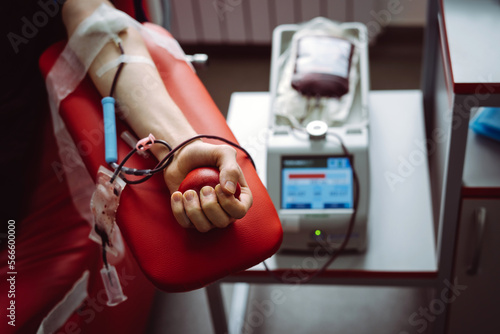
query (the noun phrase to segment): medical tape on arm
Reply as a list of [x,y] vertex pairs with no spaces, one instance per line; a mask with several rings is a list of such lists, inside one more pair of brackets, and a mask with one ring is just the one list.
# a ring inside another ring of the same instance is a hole
[[[87,18],[79,25],[71,37],[66,46],[48,75],[46,81],[51,99],[55,99],[55,104],[58,106],[60,102],[74,90],[83,79],[92,63],[104,46],[112,39],[116,44],[120,40],[119,33],[130,27],[134,28],[139,31],[142,37],[153,42],[167,51],[173,56],[180,60],[187,61],[186,56],[177,41],[168,35],[161,34],[144,26],[126,14],[103,3]],[[191,63],[187,62],[191,67]]]
[[[112,40],[116,43],[120,41],[118,34],[128,28],[129,26],[127,17],[131,19],[128,15],[116,10],[112,10],[108,5],[101,5],[88,17],[79,25],[68,42],[47,76],[46,82],[51,104],[51,110],[54,106],[56,115],[61,101],[74,91],[78,85],[83,79],[92,63],[104,46]],[[58,124],[58,126],[53,129],[57,132],[62,125]]]
[[79,25],[46,77],[46,83],[54,132],[61,161],[52,163],[52,167],[61,183],[65,178],[75,206],[84,219],[93,227],[93,217],[89,205],[95,186],[93,180],[84,164],[77,146],[81,144],[73,141],[58,111],[61,101],[74,91],[86,75],[90,66],[103,47],[112,39],[115,43],[119,41],[119,33],[130,27],[134,28],[140,32],[142,37],[152,41],[167,51],[177,59],[186,61],[186,57],[176,40],[170,36],[159,33],[142,25],[126,14],[103,3],[87,18]]
[[108,71],[122,63],[143,63],[148,64],[154,67],[156,67],[155,66],[154,62],[150,59],[143,56],[129,55],[123,54],[125,55],[121,55],[117,58],[105,64],[96,71],[96,76],[101,77]]

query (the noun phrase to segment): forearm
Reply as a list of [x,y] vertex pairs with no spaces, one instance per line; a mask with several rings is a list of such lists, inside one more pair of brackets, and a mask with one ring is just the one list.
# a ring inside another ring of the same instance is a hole
[[[200,231],[205,232],[215,227],[225,227],[246,214],[251,206],[253,199],[250,189],[237,162],[235,149],[227,145],[217,145],[196,141],[178,151],[164,174],[165,182],[171,194],[172,213],[181,226],[187,227],[194,226]],[[147,137],[151,132],[156,138],[166,140],[171,146],[175,146],[196,135],[196,133],[168,93],[156,68],[147,63],[131,63],[123,66],[113,93],[123,117],[139,137]],[[114,78],[118,68],[114,68],[100,77],[95,72],[120,56],[122,51],[110,40],[101,50],[90,66],[88,73],[102,96],[109,96]],[[63,19],[70,37],[81,22],[91,15],[105,1],[99,0],[68,0],[63,7]],[[203,166],[213,166],[218,168],[220,185],[213,188],[209,186],[204,187],[199,196],[193,189],[181,193],[177,190],[190,171]],[[151,59],[141,35],[132,27],[120,33],[121,43],[125,54],[144,57]],[[167,153],[166,148],[156,145],[150,149],[160,161]],[[242,188],[239,200],[234,195],[238,182]]]
[[[144,63],[134,63],[132,64],[125,64],[119,76],[114,94],[123,117],[139,137],[145,137],[151,132],[156,138],[165,140],[173,147],[196,134],[178,107],[171,98],[166,89],[156,68]],[[102,96],[109,96],[110,88],[117,69],[111,70],[101,77],[97,77],[96,72],[101,66],[119,57],[120,53],[118,48],[112,43],[108,43],[92,64],[89,70],[89,74]],[[139,33],[134,28],[130,28],[120,35],[124,52],[128,55],[140,55],[146,57],[150,57]],[[153,152],[159,159],[166,152],[160,147],[154,147]]]
[[[145,137],[151,132],[157,139],[163,139],[174,146],[196,134],[178,107],[168,93],[156,68],[146,63],[134,63],[132,64],[125,64],[119,76],[113,97],[117,100],[118,108],[125,120],[129,124],[139,137]],[[111,40],[99,53],[89,68],[89,75],[102,96],[109,96],[111,87],[117,68],[110,70],[100,77],[96,75],[96,71],[109,62],[114,60],[120,56],[120,50]],[[97,8],[103,2],[98,0],[84,2],[80,1],[68,0],[65,4],[63,10],[63,18],[70,37],[77,26]],[[130,28],[120,34],[124,51],[128,55],[135,55],[150,58],[149,53],[139,33],[134,28]],[[162,147],[154,147],[153,152],[160,160],[166,152]]]

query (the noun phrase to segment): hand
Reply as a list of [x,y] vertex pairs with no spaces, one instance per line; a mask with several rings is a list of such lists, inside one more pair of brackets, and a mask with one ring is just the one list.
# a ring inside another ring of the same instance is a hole
[[[171,201],[172,211],[179,224],[186,228],[194,226],[199,232],[206,232],[215,227],[223,228],[246,215],[252,204],[253,198],[249,187],[239,166],[236,161],[236,149],[226,145],[213,145],[196,140],[178,151],[173,161],[165,171],[165,181],[171,193]],[[189,190],[182,194],[178,190],[179,186],[190,171],[202,166],[214,166],[219,168],[220,176],[220,183],[214,188],[207,186],[202,188],[199,196],[194,190]],[[239,200],[233,196],[237,182],[241,187],[241,194]]]

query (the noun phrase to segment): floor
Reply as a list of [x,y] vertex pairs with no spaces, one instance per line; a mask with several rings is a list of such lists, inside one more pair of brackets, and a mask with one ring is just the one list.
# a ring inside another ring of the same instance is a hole
[[[432,321],[425,321],[422,315],[428,308],[431,298],[431,292],[426,289],[382,287],[320,286],[259,285],[255,284],[250,287],[248,306],[242,325],[241,334],[273,334],[277,333],[298,334],[329,334],[333,333],[348,334],[431,334]],[[148,333],[215,334],[211,324],[207,298],[203,289],[186,293],[174,294],[159,293],[154,304],[156,312],[152,315]],[[271,293],[281,289],[283,304],[279,305],[269,303]],[[227,313],[233,284],[223,284]]]
[[[330,286],[313,286],[261,285],[255,284],[250,287],[249,300],[242,333],[249,334],[295,333],[392,334],[429,333],[433,322],[422,317],[432,298],[429,291],[423,288]],[[233,91],[268,91],[270,47],[212,47],[199,46],[183,46],[187,53],[208,53],[210,61],[208,68],[197,72],[223,114],[227,113],[230,95]],[[393,28],[384,32],[370,49],[371,90],[402,89],[418,89],[420,84],[423,30],[414,28]],[[193,292],[176,294],[158,293],[151,318],[148,333],[179,333],[186,334],[213,333],[205,291],[198,290]],[[285,303],[269,306],[269,295],[276,289],[282,290]],[[222,284],[227,309],[233,288],[233,284]]]

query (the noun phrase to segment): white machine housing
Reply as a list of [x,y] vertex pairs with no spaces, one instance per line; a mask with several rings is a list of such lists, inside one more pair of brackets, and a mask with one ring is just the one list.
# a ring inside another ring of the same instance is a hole
[[[353,213],[353,208],[330,208],[326,209],[304,208],[296,208],[288,209],[282,207],[282,165],[284,160],[289,158],[308,159],[338,157],[345,156],[338,139],[330,135],[323,139],[312,139],[305,133],[294,130],[288,125],[280,124],[272,111],[267,146],[267,189],[281,220],[284,232],[281,250],[306,251],[313,251],[320,245],[333,248],[338,247],[345,237],[350,219]],[[359,78],[351,110],[347,120],[342,126],[328,128],[328,131],[338,135],[351,155],[354,166],[359,182],[359,199],[354,228],[346,249],[350,250],[361,251],[365,250],[367,237],[367,220],[369,204],[369,166],[368,99],[369,81],[366,26],[359,23],[343,23],[351,29],[357,29],[366,43],[360,50],[360,56],[358,64]],[[279,80],[279,72],[278,59],[287,48],[298,25],[291,24],[278,26],[273,33],[270,87],[271,95],[271,110],[274,110],[274,101]]]

